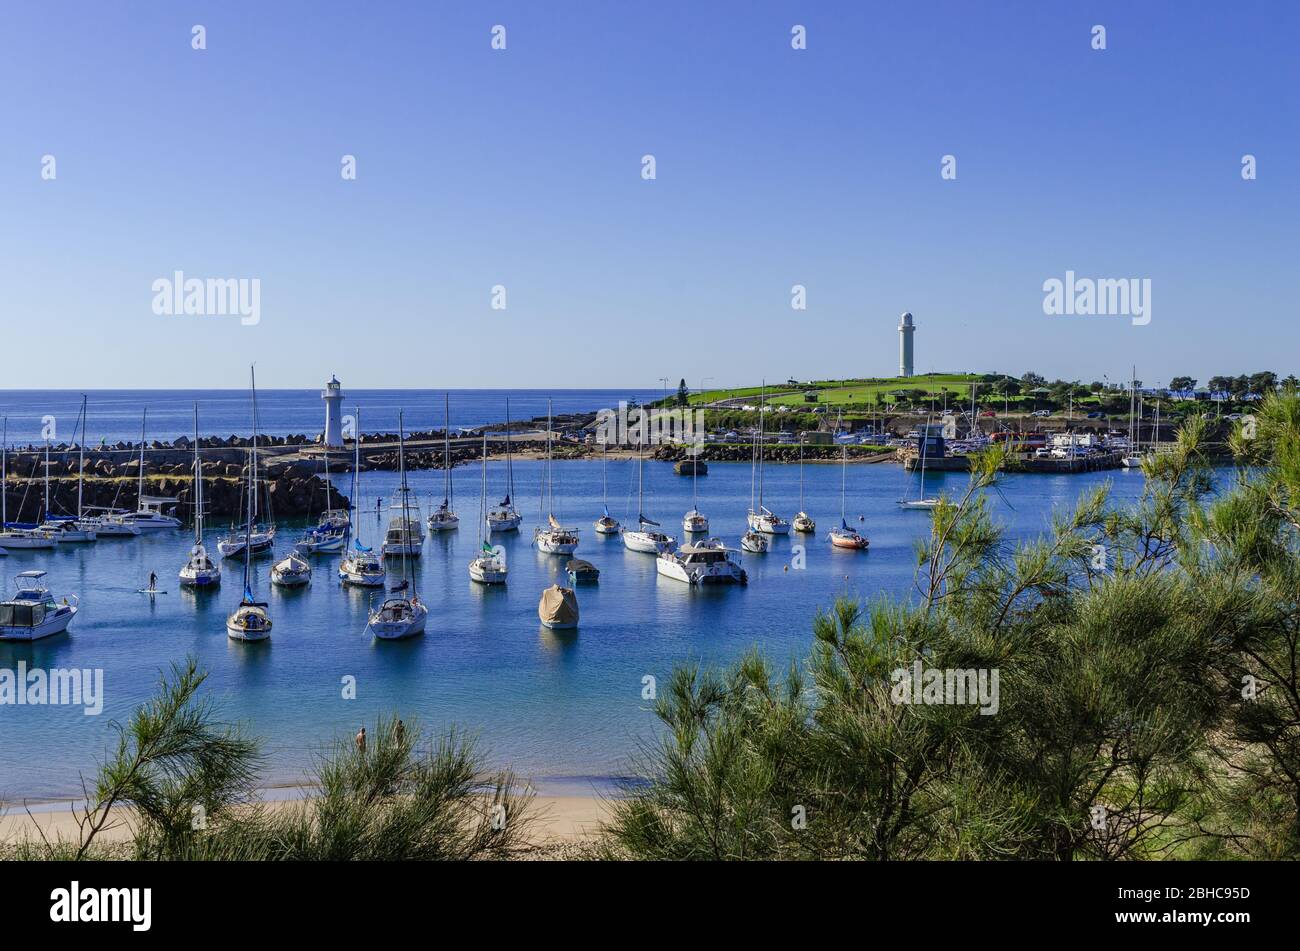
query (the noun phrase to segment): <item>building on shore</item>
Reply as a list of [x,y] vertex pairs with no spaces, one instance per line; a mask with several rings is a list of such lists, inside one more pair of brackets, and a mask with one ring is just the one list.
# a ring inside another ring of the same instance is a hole
[[911,312],[906,312],[901,315],[900,323],[898,328],[900,339],[900,369],[899,376],[904,377],[913,377],[914,365],[913,336],[915,328]]

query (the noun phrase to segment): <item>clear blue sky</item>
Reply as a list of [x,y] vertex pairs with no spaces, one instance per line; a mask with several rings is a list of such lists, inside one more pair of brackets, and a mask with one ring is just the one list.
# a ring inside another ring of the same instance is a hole
[[[1300,4],[1278,3],[604,3],[6,3],[0,42],[0,297],[4,326],[0,387],[241,386],[252,358],[266,387],[317,386],[332,373],[354,386],[652,386],[663,376],[715,382],[897,373],[897,315],[915,313],[917,370],[1037,371],[1067,378],[1123,378],[1132,362],[1146,382],[1268,369],[1300,372],[1297,235],[1300,230]],[[155,316],[150,285],[179,268],[192,277],[259,277],[262,322]],[[1153,321],[1044,316],[1042,282],[1072,269],[1082,276],[1151,278]],[[1241,181],[1242,154],[1257,155],[1259,180]],[[789,308],[793,283],[808,287],[808,310]],[[808,50],[790,49],[790,27],[807,25]],[[340,179],[341,155],[357,156],[358,180]],[[489,308],[490,287],[507,286],[508,310]],[[1090,49],[1091,25],[1106,25],[1108,50]],[[509,49],[492,52],[489,30],[505,24]],[[657,156],[657,181],[640,179],[642,154]],[[958,180],[940,180],[942,155],[956,155]],[[191,50],[190,27],[207,26],[207,51]],[[57,157],[57,180],[40,180],[43,154]]]

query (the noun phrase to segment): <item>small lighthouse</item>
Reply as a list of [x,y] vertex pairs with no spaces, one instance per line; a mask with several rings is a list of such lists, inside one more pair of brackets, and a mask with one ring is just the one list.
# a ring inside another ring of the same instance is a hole
[[913,357],[913,335],[915,329],[911,312],[906,312],[901,315],[900,323],[898,329],[900,337],[900,377],[913,377],[914,362]]
[[323,443],[326,448],[344,448],[341,407],[343,396],[340,382],[333,375],[320,394],[325,404],[325,423]]

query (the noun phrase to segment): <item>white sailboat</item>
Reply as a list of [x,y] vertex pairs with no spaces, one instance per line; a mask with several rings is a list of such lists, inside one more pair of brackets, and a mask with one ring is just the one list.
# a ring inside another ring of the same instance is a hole
[[219,585],[221,578],[220,568],[213,562],[206,551],[203,541],[204,513],[203,481],[199,442],[198,405],[196,401],[194,405],[194,468],[193,487],[195,536],[188,560],[179,572],[179,582],[182,586],[211,588]]
[[804,439],[801,434],[799,448],[800,498],[800,510],[793,520],[793,528],[796,533],[807,534],[816,533],[816,521],[805,511],[804,474]]
[[764,451],[763,438],[765,399],[765,383],[760,400],[759,425],[756,437],[757,457],[757,508],[751,498],[751,507],[747,514],[747,523],[750,530],[771,535],[788,535],[791,527],[789,522],[773,512],[764,505]]
[[319,517],[317,525],[307,530],[295,546],[295,550],[301,549],[303,554],[309,555],[330,553],[342,551],[346,546],[351,525],[350,513],[346,510],[336,510],[329,507],[332,487],[330,472],[329,447],[324,447],[323,455],[326,508]]
[[1140,419],[1141,409],[1136,387],[1136,371],[1134,366],[1132,373],[1132,379],[1130,393],[1129,430],[1127,452],[1121,458],[1121,467],[1128,469],[1140,469],[1142,464],[1142,457],[1140,441]]
[[850,527],[847,522],[845,508],[847,461],[847,445],[842,445],[841,512],[841,527],[831,530],[828,537],[834,547],[857,550],[867,550],[869,543],[867,537],[859,532],[856,528]]
[[506,452],[507,474],[507,493],[496,509],[490,512],[487,517],[488,533],[499,532],[503,533],[517,531],[522,523],[522,516],[516,509],[512,500],[514,495],[513,475],[510,430],[510,419],[509,400],[507,396],[506,401]]
[[390,504],[390,511],[397,513],[390,518],[380,552],[386,557],[403,557],[403,570],[405,574],[405,559],[419,557],[425,539],[423,525],[418,508],[418,503],[411,502],[411,490],[407,481],[404,466],[404,427],[403,414],[399,409],[399,462],[400,476],[397,498]]
[[637,530],[624,528],[622,535],[625,547],[632,551],[655,554],[659,554],[670,551],[676,546],[676,538],[654,529],[659,528],[659,523],[652,520],[644,514],[644,497],[643,448],[645,425],[643,408],[642,424],[638,436],[638,511]]
[[259,503],[256,435],[258,424],[254,400],[253,431],[255,435],[248,459],[248,520],[251,524],[246,531],[237,529],[233,525],[227,533],[218,539],[218,550],[224,558],[238,557],[248,554],[254,556],[268,554],[272,551],[276,532],[273,516],[268,526],[257,522]]
[[555,512],[553,486],[552,427],[551,403],[548,399],[548,408],[546,442],[546,460],[539,500],[539,520],[543,522],[534,531],[534,543],[539,551],[548,554],[572,554],[579,545],[578,530],[565,528],[556,517]]
[[273,625],[268,612],[266,603],[255,600],[251,591],[252,575],[252,536],[256,504],[254,496],[256,483],[257,445],[257,422],[255,376],[255,370],[250,366],[250,378],[253,412],[252,441],[249,462],[249,497],[245,525],[243,596],[235,611],[228,618],[226,624],[228,637],[233,640],[245,642],[259,642],[269,639]]
[[270,576],[273,583],[282,587],[301,587],[310,583],[312,575],[312,566],[307,557],[309,553],[303,545],[299,544],[295,546],[288,556],[275,564],[271,570]]
[[361,521],[350,514],[357,511],[361,434],[360,411],[358,406],[354,411],[356,430],[354,441],[354,463],[349,507],[350,524],[353,528],[352,546],[341,562],[338,575],[343,584],[361,587],[383,587],[386,579],[386,571],[383,561],[373,549],[361,543]]
[[691,447],[689,451],[693,455],[692,476],[692,508],[683,517],[683,531],[687,534],[701,534],[709,532],[709,520],[698,508],[698,481],[699,457],[702,449],[702,445],[696,444]]
[[479,550],[474,559],[469,563],[468,570],[471,580],[483,584],[505,584],[507,580],[507,565],[498,556],[488,539],[490,531],[488,526],[486,464],[487,466],[487,437],[484,429],[482,440],[481,490],[479,520]]
[[0,440],[0,548],[31,550],[52,550],[58,542],[47,533],[40,531],[38,527],[29,525],[10,524],[7,517],[7,420],[5,416],[3,427],[3,436]]
[[899,499],[898,504],[905,509],[931,510],[941,503],[937,497],[925,497],[925,476],[927,449],[930,438],[930,421],[928,415],[925,426],[921,435],[920,474],[920,485],[917,499]]
[[450,447],[449,394],[445,393],[444,458],[444,498],[438,508],[431,512],[427,519],[428,530],[432,533],[456,530],[459,525],[459,519],[452,507],[452,467],[450,459]]
[[594,522],[594,529],[598,534],[607,535],[615,535],[619,533],[620,527],[619,522],[609,514],[607,488],[607,455],[608,445],[606,440],[602,437],[602,493],[603,515]]
[[[408,574],[408,553],[412,548],[411,531],[419,526],[418,518],[412,519],[409,510],[409,488],[406,481],[404,458],[404,418],[399,409],[399,457],[401,512],[398,521],[405,537],[401,540],[400,549],[402,569],[402,581],[369,617],[368,628],[378,640],[399,640],[423,634],[429,609],[419,600],[414,573]],[[390,525],[389,537],[394,531]]]
[[174,503],[174,499],[146,496],[144,492],[145,480],[145,441],[147,414],[147,407],[142,414],[142,423],[137,490],[137,510],[120,516],[123,522],[136,528],[141,532],[177,529],[183,526],[181,521],[173,515],[164,513],[163,508]]
[[45,520],[39,529],[47,531],[61,543],[85,543],[94,542],[97,536],[94,526],[84,518],[83,505],[85,421],[87,399],[84,394],[79,416],[78,461],[78,478],[77,511],[76,516],[55,516],[51,514],[49,506],[49,447],[47,441],[45,466],[46,502]]

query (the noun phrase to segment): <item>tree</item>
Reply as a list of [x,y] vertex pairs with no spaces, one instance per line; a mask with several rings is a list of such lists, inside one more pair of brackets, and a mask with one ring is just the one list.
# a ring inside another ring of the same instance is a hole
[[1197,380],[1188,376],[1176,376],[1171,379],[1169,385],[1170,389],[1174,391],[1187,391],[1194,390],[1197,382]]
[[679,383],[676,396],[676,401],[678,406],[685,406],[689,405],[689,389],[684,378],[682,378]]

